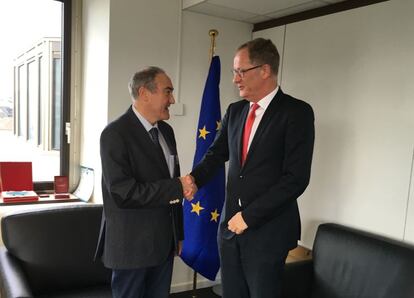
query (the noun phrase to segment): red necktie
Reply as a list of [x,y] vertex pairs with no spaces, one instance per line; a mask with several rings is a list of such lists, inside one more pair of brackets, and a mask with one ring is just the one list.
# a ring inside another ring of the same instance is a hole
[[254,103],[251,108],[251,110],[246,121],[243,134],[243,139],[242,156],[242,160],[241,162],[243,166],[247,156],[249,140],[252,128],[255,118],[255,112],[260,106],[256,103]]

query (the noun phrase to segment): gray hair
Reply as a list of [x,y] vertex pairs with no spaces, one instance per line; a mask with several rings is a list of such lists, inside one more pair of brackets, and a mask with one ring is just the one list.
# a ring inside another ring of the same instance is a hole
[[270,39],[258,38],[252,40],[245,43],[238,48],[238,52],[243,49],[247,49],[249,54],[249,59],[252,64],[262,65],[263,64],[268,64],[270,67],[273,74],[277,76],[280,61],[280,57],[278,51],[276,47]]
[[152,93],[155,92],[157,87],[155,81],[156,76],[165,72],[162,68],[151,66],[135,73],[131,78],[128,85],[129,92],[132,98],[132,99],[136,100],[138,97],[138,91],[141,87],[145,87],[147,89]]

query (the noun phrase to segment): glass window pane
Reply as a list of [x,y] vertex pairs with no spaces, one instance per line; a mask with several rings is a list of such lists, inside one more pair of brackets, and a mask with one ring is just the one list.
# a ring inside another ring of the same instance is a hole
[[62,100],[61,93],[61,58],[54,58],[53,61],[53,108],[52,139],[52,145],[54,150],[60,150],[60,142],[61,120],[61,104]]
[[43,131],[42,127],[43,119],[43,109],[44,109],[42,105],[43,104],[42,97],[43,99],[42,86],[42,82],[41,78],[42,70],[41,66],[42,64],[42,57],[40,56],[38,60],[38,109],[38,113],[37,130],[38,128],[37,135],[37,145],[41,146],[43,137],[42,131]]
[[[26,103],[27,105],[26,94],[27,94],[26,89],[26,82],[24,65],[20,65],[18,69],[19,69],[18,74],[18,88],[17,92],[18,118],[18,136],[25,136],[24,130],[26,126],[26,119],[25,115],[27,114]],[[6,131],[7,129],[7,124],[4,124],[3,127],[6,127]],[[4,102],[4,98],[3,101],[3,106],[5,105]],[[2,118],[3,122],[6,120]]]
[[28,111],[27,109],[28,127],[28,140],[33,141],[35,140],[35,136],[37,123],[38,105],[37,107],[38,99],[37,97],[38,93],[38,86],[37,81],[38,79],[37,66],[34,60],[28,63],[27,90],[28,88],[27,98],[27,102]]
[[0,48],[0,142],[0,161],[32,161],[33,181],[53,181],[53,177],[60,174],[60,164],[62,104],[62,70],[61,55],[62,19],[63,5],[61,1],[47,0],[1,0],[0,5],[0,39],[3,45],[8,45]]

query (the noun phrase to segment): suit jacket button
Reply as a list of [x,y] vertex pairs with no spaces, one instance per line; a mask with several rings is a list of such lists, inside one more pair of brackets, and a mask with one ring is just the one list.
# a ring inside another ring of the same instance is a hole
[[243,179],[243,176],[241,175],[238,177],[241,179]]

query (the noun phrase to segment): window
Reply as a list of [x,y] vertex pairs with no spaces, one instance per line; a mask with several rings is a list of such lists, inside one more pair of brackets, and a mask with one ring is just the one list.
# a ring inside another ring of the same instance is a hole
[[53,108],[52,111],[52,150],[59,150],[60,148],[61,119],[61,110],[62,106],[61,104],[62,100],[61,93],[61,58],[53,58],[53,69],[52,71],[53,75],[52,92],[53,96],[52,103]]
[[42,78],[41,80],[42,69],[41,64],[42,66],[42,56],[40,56],[38,60],[38,89],[37,87],[38,93],[38,108],[39,106],[37,113],[38,120],[37,125],[37,145],[40,146],[42,145],[43,134],[42,133],[43,129],[42,128],[43,118],[43,114],[42,110],[44,110],[43,106],[43,102],[42,99],[44,94],[42,92]]
[[26,93],[23,91],[27,88],[25,84],[26,82],[24,74],[25,74],[24,69],[24,65],[20,65],[18,68],[18,73],[17,90],[15,100],[16,102],[16,97],[17,99],[17,103],[15,102],[15,107],[18,112],[16,116],[17,116],[17,121],[15,120],[18,123],[15,125],[19,128],[17,130],[18,132],[18,136],[23,136],[23,129],[26,125],[25,121],[24,120],[24,116],[22,116],[26,114],[26,104],[27,102],[25,97]]
[[0,120],[0,161],[31,161],[33,165],[33,178],[36,190],[52,189],[54,175],[69,175],[69,148],[64,130],[64,122],[69,122],[70,58],[71,12],[71,0],[6,0],[0,2],[0,38],[7,46],[0,48]]
[[38,113],[39,107],[37,106],[38,100],[37,96],[38,94],[38,75],[36,61],[30,61],[27,66],[27,107],[28,107],[27,111],[28,125],[27,124],[28,134],[27,139],[30,141],[34,141],[35,137],[35,130],[38,123],[36,118]]

